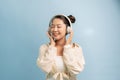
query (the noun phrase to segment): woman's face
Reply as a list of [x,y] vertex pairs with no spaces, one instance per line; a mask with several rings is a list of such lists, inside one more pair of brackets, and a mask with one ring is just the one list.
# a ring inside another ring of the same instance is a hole
[[65,37],[66,35],[66,26],[62,20],[58,18],[55,18],[55,20],[54,18],[50,27],[50,30],[52,34],[52,36],[55,40],[59,40]]

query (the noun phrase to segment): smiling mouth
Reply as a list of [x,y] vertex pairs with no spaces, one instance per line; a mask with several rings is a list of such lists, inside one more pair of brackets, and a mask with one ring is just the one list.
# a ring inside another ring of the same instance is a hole
[[53,36],[58,36],[58,34],[53,34]]
[[53,37],[54,35],[55,37],[59,35],[58,33],[53,33]]

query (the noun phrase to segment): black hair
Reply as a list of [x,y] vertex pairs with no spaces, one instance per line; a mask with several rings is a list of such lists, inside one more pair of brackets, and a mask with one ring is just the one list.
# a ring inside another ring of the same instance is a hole
[[[66,26],[70,26],[70,24],[67,18],[63,15],[57,15],[53,17],[50,22],[49,27],[51,25],[52,21],[56,18],[63,20],[64,24],[66,24]],[[68,16],[66,16],[70,19],[71,23],[75,23],[76,20],[74,16],[70,15]]]

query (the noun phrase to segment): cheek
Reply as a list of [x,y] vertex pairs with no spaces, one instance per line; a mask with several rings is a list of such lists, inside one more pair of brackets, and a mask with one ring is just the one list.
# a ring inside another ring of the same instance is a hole
[[61,32],[64,36],[66,33],[66,28],[62,28],[64,29],[61,29]]

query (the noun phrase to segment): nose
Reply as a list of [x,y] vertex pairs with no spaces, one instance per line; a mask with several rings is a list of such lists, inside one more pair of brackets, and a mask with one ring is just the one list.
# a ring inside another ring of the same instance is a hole
[[57,31],[59,29],[56,27],[55,26],[54,31]]

